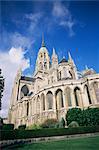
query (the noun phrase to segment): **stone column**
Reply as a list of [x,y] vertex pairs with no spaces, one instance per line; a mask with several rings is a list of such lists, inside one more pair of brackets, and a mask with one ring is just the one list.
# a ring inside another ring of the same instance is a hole
[[53,111],[56,112],[56,104],[55,93],[53,96]]
[[75,100],[74,92],[75,91],[71,90],[71,95],[72,107],[76,107]]

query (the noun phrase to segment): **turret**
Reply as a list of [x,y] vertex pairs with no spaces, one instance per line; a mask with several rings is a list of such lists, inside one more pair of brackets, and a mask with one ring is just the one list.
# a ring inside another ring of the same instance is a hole
[[52,68],[56,68],[56,67],[58,64],[58,58],[54,48],[53,48],[52,61]]
[[75,76],[76,79],[78,79],[77,69],[73,59],[72,58],[70,52],[68,52],[68,62],[72,65]]

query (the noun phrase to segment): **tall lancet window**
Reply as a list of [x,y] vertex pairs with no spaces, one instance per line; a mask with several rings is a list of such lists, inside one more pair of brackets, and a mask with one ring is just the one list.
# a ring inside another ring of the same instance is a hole
[[61,89],[58,89],[56,92],[56,105],[57,109],[59,109],[63,107],[64,107],[63,98],[63,93]]
[[47,94],[47,105],[48,109],[52,109],[53,107],[53,95],[51,91],[50,90]]
[[84,89],[85,87],[85,93],[87,101],[88,99],[89,104],[93,104],[92,103],[90,95],[89,90],[87,85],[85,85]]
[[75,100],[76,106],[79,106],[79,102],[81,101],[81,97],[80,90],[77,86],[74,90]]
[[41,97],[42,103],[42,110],[45,110],[45,97],[43,93],[42,93]]

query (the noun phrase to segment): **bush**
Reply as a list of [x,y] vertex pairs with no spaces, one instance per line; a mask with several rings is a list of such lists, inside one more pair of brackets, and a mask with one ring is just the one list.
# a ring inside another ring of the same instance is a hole
[[14,128],[14,124],[3,124],[2,126],[2,130],[13,130]]
[[55,119],[48,119],[44,121],[40,126],[43,128],[55,128],[57,123],[59,122]]
[[69,128],[56,128],[58,129],[53,128],[55,129],[51,128],[46,129],[30,130],[11,130],[9,131],[10,130],[3,131],[2,129],[1,134],[1,140],[5,140],[16,139],[25,139],[30,138],[45,137],[57,136],[70,135],[77,134],[90,133],[99,132],[99,126],[94,126],[90,127],[85,127]]
[[73,108],[68,110],[66,115],[67,125],[68,125],[73,121],[74,121],[78,122],[79,126],[92,126],[99,125],[99,108],[90,108],[83,110],[82,110],[79,108]]
[[70,128],[80,127],[79,126],[79,125],[76,121],[72,121],[68,126]]
[[26,126],[26,124],[18,126],[18,129],[23,130],[25,130]]

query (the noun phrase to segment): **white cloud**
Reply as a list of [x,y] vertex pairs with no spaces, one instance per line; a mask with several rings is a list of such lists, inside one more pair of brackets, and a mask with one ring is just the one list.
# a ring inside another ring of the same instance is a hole
[[63,27],[67,30],[67,28],[69,32],[69,36],[73,36],[74,34],[73,27],[75,24],[75,22],[71,14],[71,13],[68,8],[61,3],[62,2],[55,2],[53,6],[52,14],[56,19],[57,24]]
[[[27,14],[25,15],[25,19],[27,19],[29,24],[28,29],[29,34],[30,33],[35,32],[38,27],[39,29],[38,25],[38,23],[39,23],[41,18],[43,17],[43,13],[42,12],[38,12],[36,13],[32,14],[34,13]],[[40,31],[41,30],[39,30],[39,31]]]
[[17,48],[12,47],[8,52],[0,52],[0,68],[2,69],[5,80],[5,88],[2,100],[2,108],[1,113],[0,115],[4,117],[5,116],[7,116],[9,105],[10,100],[11,92],[13,85],[14,81],[17,71],[21,66],[23,71],[28,68],[30,67],[30,63],[29,59],[25,59],[24,55],[25,53],[23,49],[21,47]]
[[15,32],[15,33],[10,35],[11,43],[13,46],[17,47],[21,47],[26,48],[24,47],[30,48],[31,45],[34,41],[29,38],[30,37],[24,36],[21,34],[17,32]]

